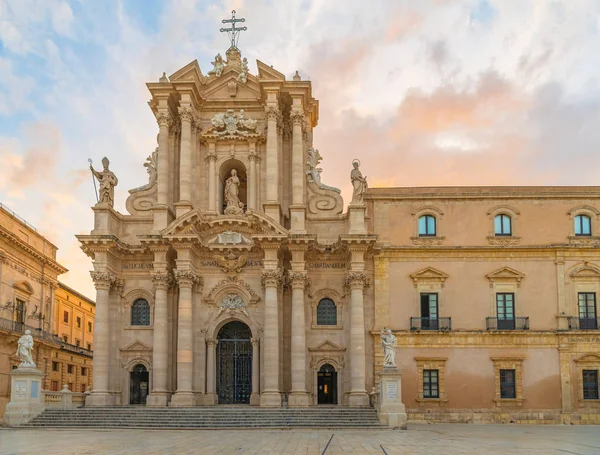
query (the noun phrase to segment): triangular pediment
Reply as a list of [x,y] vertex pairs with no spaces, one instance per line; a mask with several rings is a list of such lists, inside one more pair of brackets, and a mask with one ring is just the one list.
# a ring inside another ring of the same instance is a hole
[[580,264],[574,267],[569,274],[571,278],[580,279],[596,279],[600,278],[600,268],[594,264],[587,262],[582,263],[584,264]]
[[268,65],[264,63],[257,59],[257,63],[259,78],[261,80],[270,80],[281,81],[281,82],[285,81],[285,76],[281,73],[273,68],[273,67]]
[[212,77],[208,80],[203,92],[203,97],[208,100],[215,99],[220,100],[231,99],[260,100],[260,88],[256,77],[248,73],[246,84],[238,80],[239,70],[234,67],[226,67],[223,73],[220,77]]
[[415,273],[409,276],[415,281],[424,280],[439,280],[443,282],[448,278],[448,274],[441,271],[432,267],[428,267]]
[[486,275],[486,279],[490,280],[490,285],[497,281],[516,281],[520,286],[520,283],[525,276],[524,274],[516,270],[509,267],[503,267],[495,271]]
[[346,349],[333,342],[329,340],[326,340],[314,347],[310,348],[309,347],[309,351],[314,352],[342,352],[346,350]]
[[137,340],[132,343],[124,348],[119,349],[122,351],[152,351],[152,349],[143,343]]
[[169,77],[170,82],[189,81],[195,81],[199,86],[204,82],[205,78],[201,71],[197,60],[194,60],[174,73]]

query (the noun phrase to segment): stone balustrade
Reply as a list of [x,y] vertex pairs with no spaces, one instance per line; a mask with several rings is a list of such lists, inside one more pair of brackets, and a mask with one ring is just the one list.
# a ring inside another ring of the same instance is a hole
[[79,407],[83,407],[85,404],[85,399],[89,392],[83,393],[71,392],[66,384],[61,391],[50,391],[44,390],[42,392],[45,409],[73,409]]

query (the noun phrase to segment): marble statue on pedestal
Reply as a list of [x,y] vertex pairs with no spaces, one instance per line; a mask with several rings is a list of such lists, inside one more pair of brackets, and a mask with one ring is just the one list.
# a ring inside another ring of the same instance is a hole
[[114,173],[109,170],[109,161],[107,157],[102,158],[103,171],[96,171],[90,163],[90,169],[92,173],[99,181],[99,203],[105,203],[112,207],[114,206],[114,187],[118,184],[118,180]]
[[24,335],[19,338],[18,342],[18,346],[16,354],[21,361],[19,367],[30,367],[35,368],[36,366],[35,362],[33,361],[32,354],[34,343],[32,335],[30,330],[26,330]]
[[209,76],[214,74],[217,77],[221,76],[222,73],[225,66],[222,57],[220,53],[219,52],[215,58],[215,61],[210,63],[213,65],[213,69],[207,73]]
[[366,177],[367,176],[363,177],[359,169],[360,162],[357,160],[352,161],[353,169],[351,172],[351,180],[353,187],[353,191],[351,203],[362,203],[368,188]]
[[234,214],[232,215],[242,214],[244,205],[239,199],[239,192],[240,180],[235,169],[231,170],[231,175],[226,181],[224,193],[224,198],[226,203],[225,214]]
[[395,357],[395,351],[398,345],[396,337],[393,335],[392,330],[384,328],[381,332],[381,341],[383,349],[384,355],[384,368],[388,367],[397,368]]

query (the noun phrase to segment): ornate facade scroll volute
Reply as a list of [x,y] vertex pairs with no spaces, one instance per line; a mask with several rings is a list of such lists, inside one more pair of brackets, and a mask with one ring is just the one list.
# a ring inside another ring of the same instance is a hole
[[275,269],[271,269],[263,270],[262,275],[262,284],[263,288],[270,287],[275,287],[279,288],[282,284],[283,276],[282,271],[279,267]]

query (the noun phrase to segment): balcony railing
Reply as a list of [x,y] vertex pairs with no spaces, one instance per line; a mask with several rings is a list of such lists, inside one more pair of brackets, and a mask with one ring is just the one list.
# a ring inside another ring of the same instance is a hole
[[529,317],[518,317],[511,319],[503,319],[495,317],[486,317],[486,326],[487,330],[529,330]]
[[568,326],[569,330],[598,330],[600,325],[600,318],[588,318],[572,317],[568,317]]
[[430,317],[410,317],[410,324],[411,330],[432,330],[451,331],[451,317],[428,318]]
[[24,334],[26,330],[30,330],[32,336],[37,339],[41,339],[58,345],[62,349],[75,353],[92,357],[93,355],[93,351],[77,346],[66,343],[58,336],[35,327],[22,323],[4,318],[0,318],[0,330],[3,330],[20,334]]

